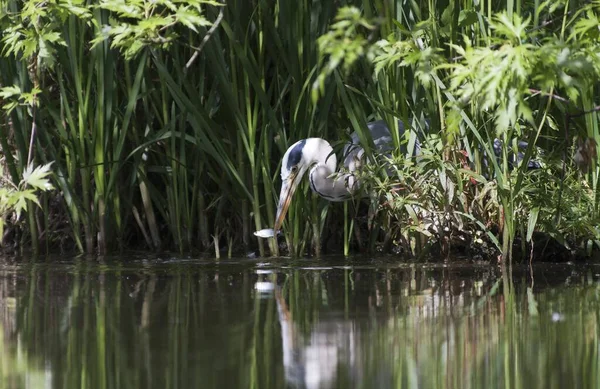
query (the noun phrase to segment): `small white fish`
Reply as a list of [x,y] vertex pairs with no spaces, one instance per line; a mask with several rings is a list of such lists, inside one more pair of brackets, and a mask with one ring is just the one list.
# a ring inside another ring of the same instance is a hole
[[263,282],[256,282],[255,285],[255,290],[259,291],[260,292],[269,292],[274,290],[275,288],[275,284],[272,282],[267,282],[261,281]]
[[255,230],[254,235],[261,238],[271,238],[275,236],[275,233],[273,229],[261,229],[263,230],[256,231]]

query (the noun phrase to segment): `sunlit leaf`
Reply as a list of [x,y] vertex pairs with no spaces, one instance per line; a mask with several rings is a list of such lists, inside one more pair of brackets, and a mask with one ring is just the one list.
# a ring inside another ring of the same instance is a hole
[[531,210],[528,218],[526,239],[529,243],[531,241],[537,222],[538,216],[540,211],[540,207],[536,207],[532,209]]
[[34,167],[30,165],[24,170],[23,174],[22,185],[25,186],[30,186],[37,189],[44,191],[53,189],[52,185],[49,181],[47,177],[52,173],[51,168],[52,163],[51,163],[40,166]]

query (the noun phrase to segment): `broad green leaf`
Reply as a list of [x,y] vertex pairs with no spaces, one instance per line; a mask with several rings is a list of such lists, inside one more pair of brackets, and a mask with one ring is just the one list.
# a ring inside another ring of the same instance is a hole
[[50,167],[51,169],[52,162],[41,166],[33,167],[33,165],[28,166],[23,173],[23,178],[21,184],[22,187],[30,186],[37,189],[44,191],[54,189],[47,177],[52,173]]
[[472,9],[468,9],[466,10],[461,10],[459,16],[459,25],[462,27],[466,27],[475,24],[478,20],[478,16],[477,12]]
[[9,86],[1,88],[0,89],[0,97],[4,99],[8,99],[12,97],[19,96],[22,94],[21,89],[16,85],[12,85],[14,86]]

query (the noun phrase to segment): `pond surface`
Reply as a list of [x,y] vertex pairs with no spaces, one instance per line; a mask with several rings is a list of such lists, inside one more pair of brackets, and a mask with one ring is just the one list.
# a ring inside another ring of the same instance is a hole
[[166,260],[133,258],[36,262],[0,260],[0,388],[406,388],[597,388],[600,382],[599,335],[600,307],[600,265],[590,264],[540,265],[517,267],[504,280],[499,266],[488,264],[404,264],[394,260],[364,258],[348,259],[298,260],[280,259],[256,260]]

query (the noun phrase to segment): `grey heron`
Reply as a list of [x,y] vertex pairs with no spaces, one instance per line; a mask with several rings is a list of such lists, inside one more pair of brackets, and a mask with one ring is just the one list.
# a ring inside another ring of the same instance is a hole
[[[364,150],[360,145],[358,135],[355,131],[351,136],[351,141],[344,146],[343,154],[344,158],[344,171],[336,174],[337,164],[337,158],[330,143],[320,138],[311,138],[300,140],[288,148],[282,160],[281,173],[282,184],[276,214],[274,228],[257,231],[255,235],[263,238],[271,237],[280,230],[293,196],[304,175],[308,172],[309,181],[312,191],[328,201],[336,202],[348,200],[356,193],[360,186],[358,179],[354,174],[363,162]],[[379,154],[386,154],[390,152],[393,146],[392,136],[389,129],[384,121],[377,121],[366,124],[376,149]],[[493,151],[498,159],[502,154],[502,142],[495,138],[493,145]],[[511,154],[509,161],[512,169],[524,158],[523,152],[519,151],[516,158]],[[538,160],[528,160],[528,168],[536,169],[542,167]],[[398,121],[398,129],[400,138],[404,137],[405,127],[403,121]],[[419,155],[421,147],[420,142],[416,139],[413,155]],[[518,141],[519,150],[523,150],[528,146],[527,142]],[[483,161],[487,167],[487,159],[484,152]],[[425,126],[429,126],[429,121],[425,120]]]
[[[328,201],[337,202],[347,200],[353,196],[359,188],[360,184],[353,173],[361,166],[365,150],[359,145],[359,135],[355,132],[351,136],[351,141],[344,146],[343,154],[345,172],[336,174],[337,164],[337,159],[329,142],[320,138],[311,138],[300,140],[289,147],[283,157],[281,171],[282,187],[280,193],[274,228],[274,233],[278,232],[282,225],[293,195],[304,175],[309,171],[308,177],[312,191]],[[393,140],[389,129],[384,121],[377,121],[366,124],[377,152],[382,154],[387,153],[392,149]],[[405,127],[403,121],[398,121],[398,129],[400,138],[404,135]],[[418,139],[415,143],[415,155],[421,150]]]

